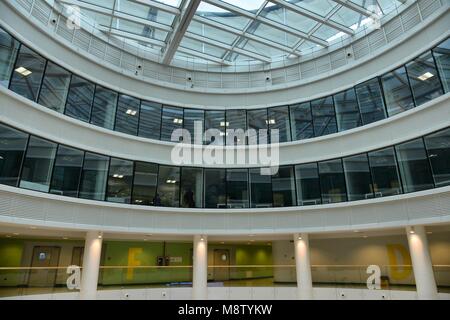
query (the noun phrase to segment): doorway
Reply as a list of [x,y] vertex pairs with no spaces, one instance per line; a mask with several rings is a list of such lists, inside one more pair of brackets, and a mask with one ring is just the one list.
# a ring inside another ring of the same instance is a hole
[[214,281],[225,281],[229,280],[230,276],[230,269],[229,271],[230,259],[229,250],[225,249],[215,249],[214,252]]
[[28,280],[28,286],[33,287],[53,287],[56,282],[56,278],[58,269],[56,268],[58,265],[60,253],[60,247],[52,246],[35,246],[33,249],[33,254],[32,259],[31,268]]

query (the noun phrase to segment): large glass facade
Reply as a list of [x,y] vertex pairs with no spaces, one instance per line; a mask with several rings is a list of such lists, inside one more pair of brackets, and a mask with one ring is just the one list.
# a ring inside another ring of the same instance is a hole
[[381,77],[381,82],[382,84],[389,116],[392,116],[399,113],[410,109],[414,107],[414,103],[411,90],[408,79],[405,67],[401,67],[397,69],[386,74]]
[[345,174],[346,186],[349,201],[369,199],[374,197],[372,181],[370,169],[367,154],[361,154],[354,156],[343,158],[343,165]]
[[[190,136],[190,141],[185,141],[185,143],[199,144],[203,144],[204,111],[199,109],[184,109],[184,128],[189,132]],[[200,131],[195,133],[195,125],[202,127],[198,127]]]
[[157,193],[154,200],[154,206],[173,207],[179,207],[180,199],[179,195],[180,193],[179,187],[180,187],[180,167],[166,166],[160,165],[159,168],[158,184]]
[[10,35],[2,29],[0,27],[0,85],[8,88],[10,78],[12,73],[18,50],[19,50],[20,43],[16,40]]
[[298,104],[290,106],[290,115],[292,140],[299,140],[306,139],[314,137],[313,122],[312,116],[311,105],[309,101],[304,103]]
[[[279,138],[279,142],[287,142],[291,141],[290,123],[289,114],[289,109],[286,105],[286,107],[276,107],[268,109],[268,121],[270,133],[270,137],[272,137],[272,130],[278,130]],[[271,143],[275,142],[270,138]]]
[[246,138],[245,134],[247,127],[246,110],[226,110],[226,129],[231,131],[232,130],[234,134],[230,135],[229,132],[226,135],[226,145],[242,145],[246,143]]
[[205,194],[204,198],[205,208],[226,208],[226,169],[204,169],[204,186]]
[[272,187],[273,207],[281,207],[296,206],[297,203],[296,198],[296,192],[295,183],[294,168],[291,166],[284,166],[279,168],[277,174],[272,176]]
[[20,187],[39,191],[48,192],[49,190],[53,166],[56,154],[57,144],[34,136],[31,136],[29,140],[21,175]]
[[37,100],[42,79],[46,63],[45,59],[34,51],[21,44],[10,83],[9,89],[20,95],[33,101]]
[[355,88],[361,114],[362,122],[364,125],[381,120],[386,118],[386,112],[383,97],[383,95],[378,78],[375,78],[356,86]]
[[77,197],[83,164],[84,152],[80,150],[65,146],[59,145],[56,155],[55,165],[54,166],[50,190],[50,193],[73,197]]
[[331,134],[337,132],[337,126],[334,106],[333,103],[333,99],[331,96],[324,98],[318,99],[311,102],[312,111],[314,128],[315,136],[321,136]]
[[187,208],[201,208],[203,205],[203,168],[194,168],[184,167],[181,168],[180,201],[180,206]]
[[425,144],[427,151],[428,158],[430,159],[431,167],[434,180],[436,187],[440,187],[445,186],[450,184],[450,128],[424,137]]
[[297,201],[300,206],[321,204],[321,192],[319,176],[317,163],[311,163],[307,164],[295,165],[296,188],[297,192]]
[[406,66],[411,87],[414,99],[417,106],[429,101],[443,94],[443,90],[437,72],[433,57],[430,51],[408,63]]
[[358,104],[355,91],[353,88],[334,95],[334,100],[336,112],[336,117],[338,129],[340,131],[348,130],[354,128],[361,126],[361,118]]
[[[226,128],[225,115],[225,111],[213,110],[205,111],[205,132],[206,132],[205,139],[205,144],[210,144],[214,143],[214,145],[224,145],[225,141],[225,132]],[[206,131],[211,130],[209,134]]]
[[127,204],[131,202],[131,189],[133,177],[133,162],[131,161],[120,159],[114,158],[110,158],[110,164],[108,177],[107,192],[107,201],[121,203],[127,203]]
[[140,100],[130,96],[120,94],[117,107],[117,112],[115,122],[115,130],[121,132],[133,135],[137,135],[138,127],[138,123],[140,107]]
[[[267,132],[268,134],[268,124],[269,122],[267,118],[267,109],[259,109],[257,110],[247,110],[247,117],[248,139],[248,144],[256,144],[260,143],[264,144],[269,142]],[[272,121],[273,123],[273,118]]]
[[17,186],[19,178],[20,170],[26,149],[29,135],[22,132],[0,124],[0,184],[4,184],[12,186]]
[[132,203],[139,205],[154,205],[154,203],[156,192],[158,180],[158,166],[157,164],[142,162],[135,162],[135,168],[134,173],[133,186]]
[[261,174],[261,168],[249,168],[249,174],[251,194],[251,208],[263,208],[272,207],[273,205],[271,176],[269,175]]
[[[171,141],[173,132],[177,129],[183,129],[183,109],[175,107],[168,106],[164,106],[162,112],[161,136],[161,140],[166,141]],[[177,140],[172,142],[178,142]]]
[[400,181],[395,153],[393,147],[382,149],[368,153],[369,162],[372,175],[374,192],[375,197],[381,197],[395,195],[402,193],[402,189]]
[[96,200],[104,200],[105,196],[107,179],[107,175],[109,164],[109,157],[104,156],[92,153],[86,152],[84,161],[83,165],[82,176],[80,186],[79,197],[82,198]]
[[38,103],[48,108],[56,111],[62,113],[64,112],[68,90],[70,83],[71,73],[59,66],[51,62],[48,62],[46,68],[40,92],[39,94]]
[[228,169],[226,173],[226,180],[227,208],[249,208],[248,178],[248,169]]
[[146,101],[142,101],[141,104],[140,114],[139,129],[138,135],[142,137],[159,140],[160,138],[161,125],[162,107],[160,104],[155,103]]
[[423,140],[421,138],[401,144],[396,146],[397,157],[399,166],[400,174],[403,186],[403,189],[405,193],[429,189],[434,187],[433,180],[431,173],[429,160],[426,152]]
[[92,83],[80,77],[73,75],[71,79],[67,100],[65,111],[65,114],[73,118],[81,120],[89,123],[90,118],[94,95],[95,89],[95,85]]
[[319,162],[319,172],[321,189],[322,199],[323,204],[334,203],[338,202],[347,201],[346,187],[345,178],[341,159],[337,159],[333,160],[326,161],[322,162]]
[[437,67],[442,84],[446,93],[450,91],[450,38],[443,42],[433,49],[433,54],[435,58]]
[[92,110],[90,122],[91,123],[98,126],[109,129],[113,129],[117,105],[118,93],[113,91],[97,85],[96,87],[94,100]]

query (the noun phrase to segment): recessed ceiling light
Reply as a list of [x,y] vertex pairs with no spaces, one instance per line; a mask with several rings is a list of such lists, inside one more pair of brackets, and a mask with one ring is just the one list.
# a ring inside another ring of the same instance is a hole
[[222,242],[219,243],[224,244],[226,243],[222,241]]
[[126,112],[126,114],[133,116],[135,116],[137,113],[137,111],[132,109],[128,109]]
[[365,235],[361,237],[365,238],[369,238],[368,237],[367,235]]
[[20,234],[18,233],[13,233],[13,235],[18,236]]
[[63,237],[63,240],[68,240],[68,237]]
[[428,234],[432,234],[434,232],[430,231],[425,232]]
[[429,72],[427,72],[418,77],[419,80],[424,81],[433,77],[435,75]]
[[20,67],[14,70],[24,76],[27,76],[31,74],[33,72],[29,70],[24,67]]

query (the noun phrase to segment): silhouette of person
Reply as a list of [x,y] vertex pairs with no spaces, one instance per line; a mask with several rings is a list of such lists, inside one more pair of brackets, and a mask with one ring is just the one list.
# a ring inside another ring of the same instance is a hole
[[194,208],[195,206],[194,194],[190,188],[185,192],[184,197],[184,201],[185,205],[189,208]]
[[156,206],[161,206],[161,199],[158,193],[156,193],[155,197],[153,199],[153,205]]

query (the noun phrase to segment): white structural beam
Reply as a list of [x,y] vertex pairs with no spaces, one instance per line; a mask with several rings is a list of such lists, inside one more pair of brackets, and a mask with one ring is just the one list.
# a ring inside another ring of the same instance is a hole
[[162,62],[164,64],[170,64],[182,40],[197,9],[200,4],[201,0],[185,0],[182,4],[183,7],[180,15],[178,18],[174,29],[170,35],[163,53]]
[[273,3],[283,7],[291,11],[328,26],[332,28],[350,35],[354,35],[354,31],[350,28],[340,24],[333,21],[328,20],[321,16],[313,12],[286,1],[284,0],[269,0]]
[[208,267],[207,263],[208,253],[208,249],[207,240],[206,236],[196,235],[195,234],[193,244],[193,263],[192,296],[193,300],[207,300],[207,289]]
[[369,10],[348,0],[332,0],[335,2],[341,5],[358,13],[365,16],[370,17],[374,15],[374,12],[372,12]]
[[102,233],[95,231],[88,231],[85,238],[85,242],[83,258],[83,263],[81,283],[80,298],[82,300],[95,300],[97,293],[97,287],[100,264],[101,253],[102,249]]
[[178,49],[178,53],[183,53],[190,56],[195,57],[196,57],[209,61],[217,63],[223,65],[232,66],[231,62],[223,60],[223,59],[204,53],[194,50],[187,48],[181,47],[181,45]]
[[149,6],[174,15],[178,15],[182,12],[177,8],[157,1],[151,0],[128,0],[129,2],[133,2],[139,4]]
[[309,241],[308,234],[303,233],[301,234],[294,234],[294,250],[296,266],[297,286],[297,295],[298,299],[303,300],[312,300],[313,298],[312,276],[311,271],[310,258]]
[[328,47],[328,42],[319,38],[293,28],[275,21],[240,8],[218,0],[204,0],[202,1],[212,5],[220,8],[240,15],[253,20],[257,21],[281,31],[283,31],[290,34],[325,47]]
[[125,31],[100,25],[98,28],[101,31],[112,35],[137,41],[142,42],[160,47],[163,47],[167,44],[163,41],[159,40],[142,36]]

